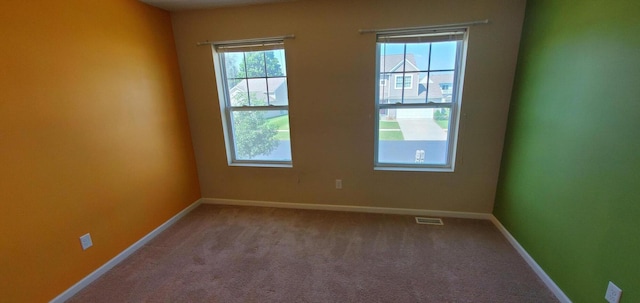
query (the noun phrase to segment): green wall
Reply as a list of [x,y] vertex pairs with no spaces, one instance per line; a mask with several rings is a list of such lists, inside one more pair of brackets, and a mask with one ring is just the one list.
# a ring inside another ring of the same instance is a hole
[[503,158],[494,214],[573,302],[605,302],[604,295],[609,279],[623,289],[622,302],[640,302],[640,0],[610,1],[529,0],[527,9]]

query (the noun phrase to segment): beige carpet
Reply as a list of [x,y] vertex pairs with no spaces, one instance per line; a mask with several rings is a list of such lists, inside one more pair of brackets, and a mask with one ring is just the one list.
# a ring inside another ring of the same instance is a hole
[[490,221],[444,218],[445,226],[418,225],[412,216],[406,216],[248,207],[201,205],[173,226],[72,298],[67,302],[493,302],[558,302]]

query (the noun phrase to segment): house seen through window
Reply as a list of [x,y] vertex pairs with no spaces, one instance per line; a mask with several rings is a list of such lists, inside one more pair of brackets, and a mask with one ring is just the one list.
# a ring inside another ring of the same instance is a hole
[[376,114],[375,169],[397,169],[443,171],[453,171],[456,145],[460,99],[466,35],[466,28],[458,29],[438,30],[384,34],[377,34],[377,82],[386,79],[393,79],[394,87],[377,86]]
[[290,137],[287,82],[285,52],[283,41],[264,41],[260,42],[214,45],[216,72],[228,159],[230,164],[245,165],[265,165],[290,166],[292,161]]

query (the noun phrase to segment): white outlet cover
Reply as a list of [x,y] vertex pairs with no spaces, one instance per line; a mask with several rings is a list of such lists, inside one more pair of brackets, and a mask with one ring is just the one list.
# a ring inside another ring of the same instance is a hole
[[93,245],[91,237],[89,233],[86,234],[80,237],[80,241],[82,246],[82,249],[85,250],[92,246]]
[[619,303],[622,291],[622,290],[610,281],[609,282],[608,287],[605,295],[605,299],[610,303]]

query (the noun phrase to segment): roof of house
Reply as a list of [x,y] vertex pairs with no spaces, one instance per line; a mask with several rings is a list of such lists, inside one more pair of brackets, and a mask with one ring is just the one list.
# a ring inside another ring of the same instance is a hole
[[247,92],[247,86],[249,86],[248,89],[252,92],[263,93],[267,93],[267,81],[268,83],[268,91],[272,93],[279,88],[282,84],[286,82],[286,78],[282,77],[276,78],[267,78],[268,80],[264,82],[264,78],[254,79],[249,79],[249,83],[246,79],[239,80],[241,81],[229,90],[235,90]]
[[403,54],[396,54],[392,55],[385,55],[381,57],[380,68],[380,72],[395,72],[403,67],[403,58],[406,65],[405,70],[410,71],[415,71],[419,70],[416,64],[415,58],[413,54],[407,54],[406,59],[405,59]]
[[[429,74],[429,82],[438,83],[436,84],[444,83],[448,83],[452,84],[453,82],[453,73],[451,72],[445,72],[447,73],[441,72],[433,72]],[[425,76],[418,82],[423,84],[427,82],[427,77]]]
[[[452,95],[450,94],[445,94],[442,89],[441,84],[445,83],[449,84],[453,84],[453,73],[430,73],[429,77],[425,76],[418,82],[423,85],[427,84],[429,96],[429,98],[441,98]],[[422,91],[419,95],[420,97],[424,97],[425,91]]]
[[[278,77],[276,78],[267,78],[266,82],[264,78],[254,79],[243,79],[233,87],[229,91],[233,103],[234,100],[238,101],[237,93],[247,93],[248,90],[252,95],[251,99],[257,98],[265,103],[269,98],[269,103],[273,103],[278,101],[275,92],[284,85],[286,87],[286,77]],[[285,102],[287,100],[281,100],[281,102]],[[269,95],[267,99],[267,94]]]

